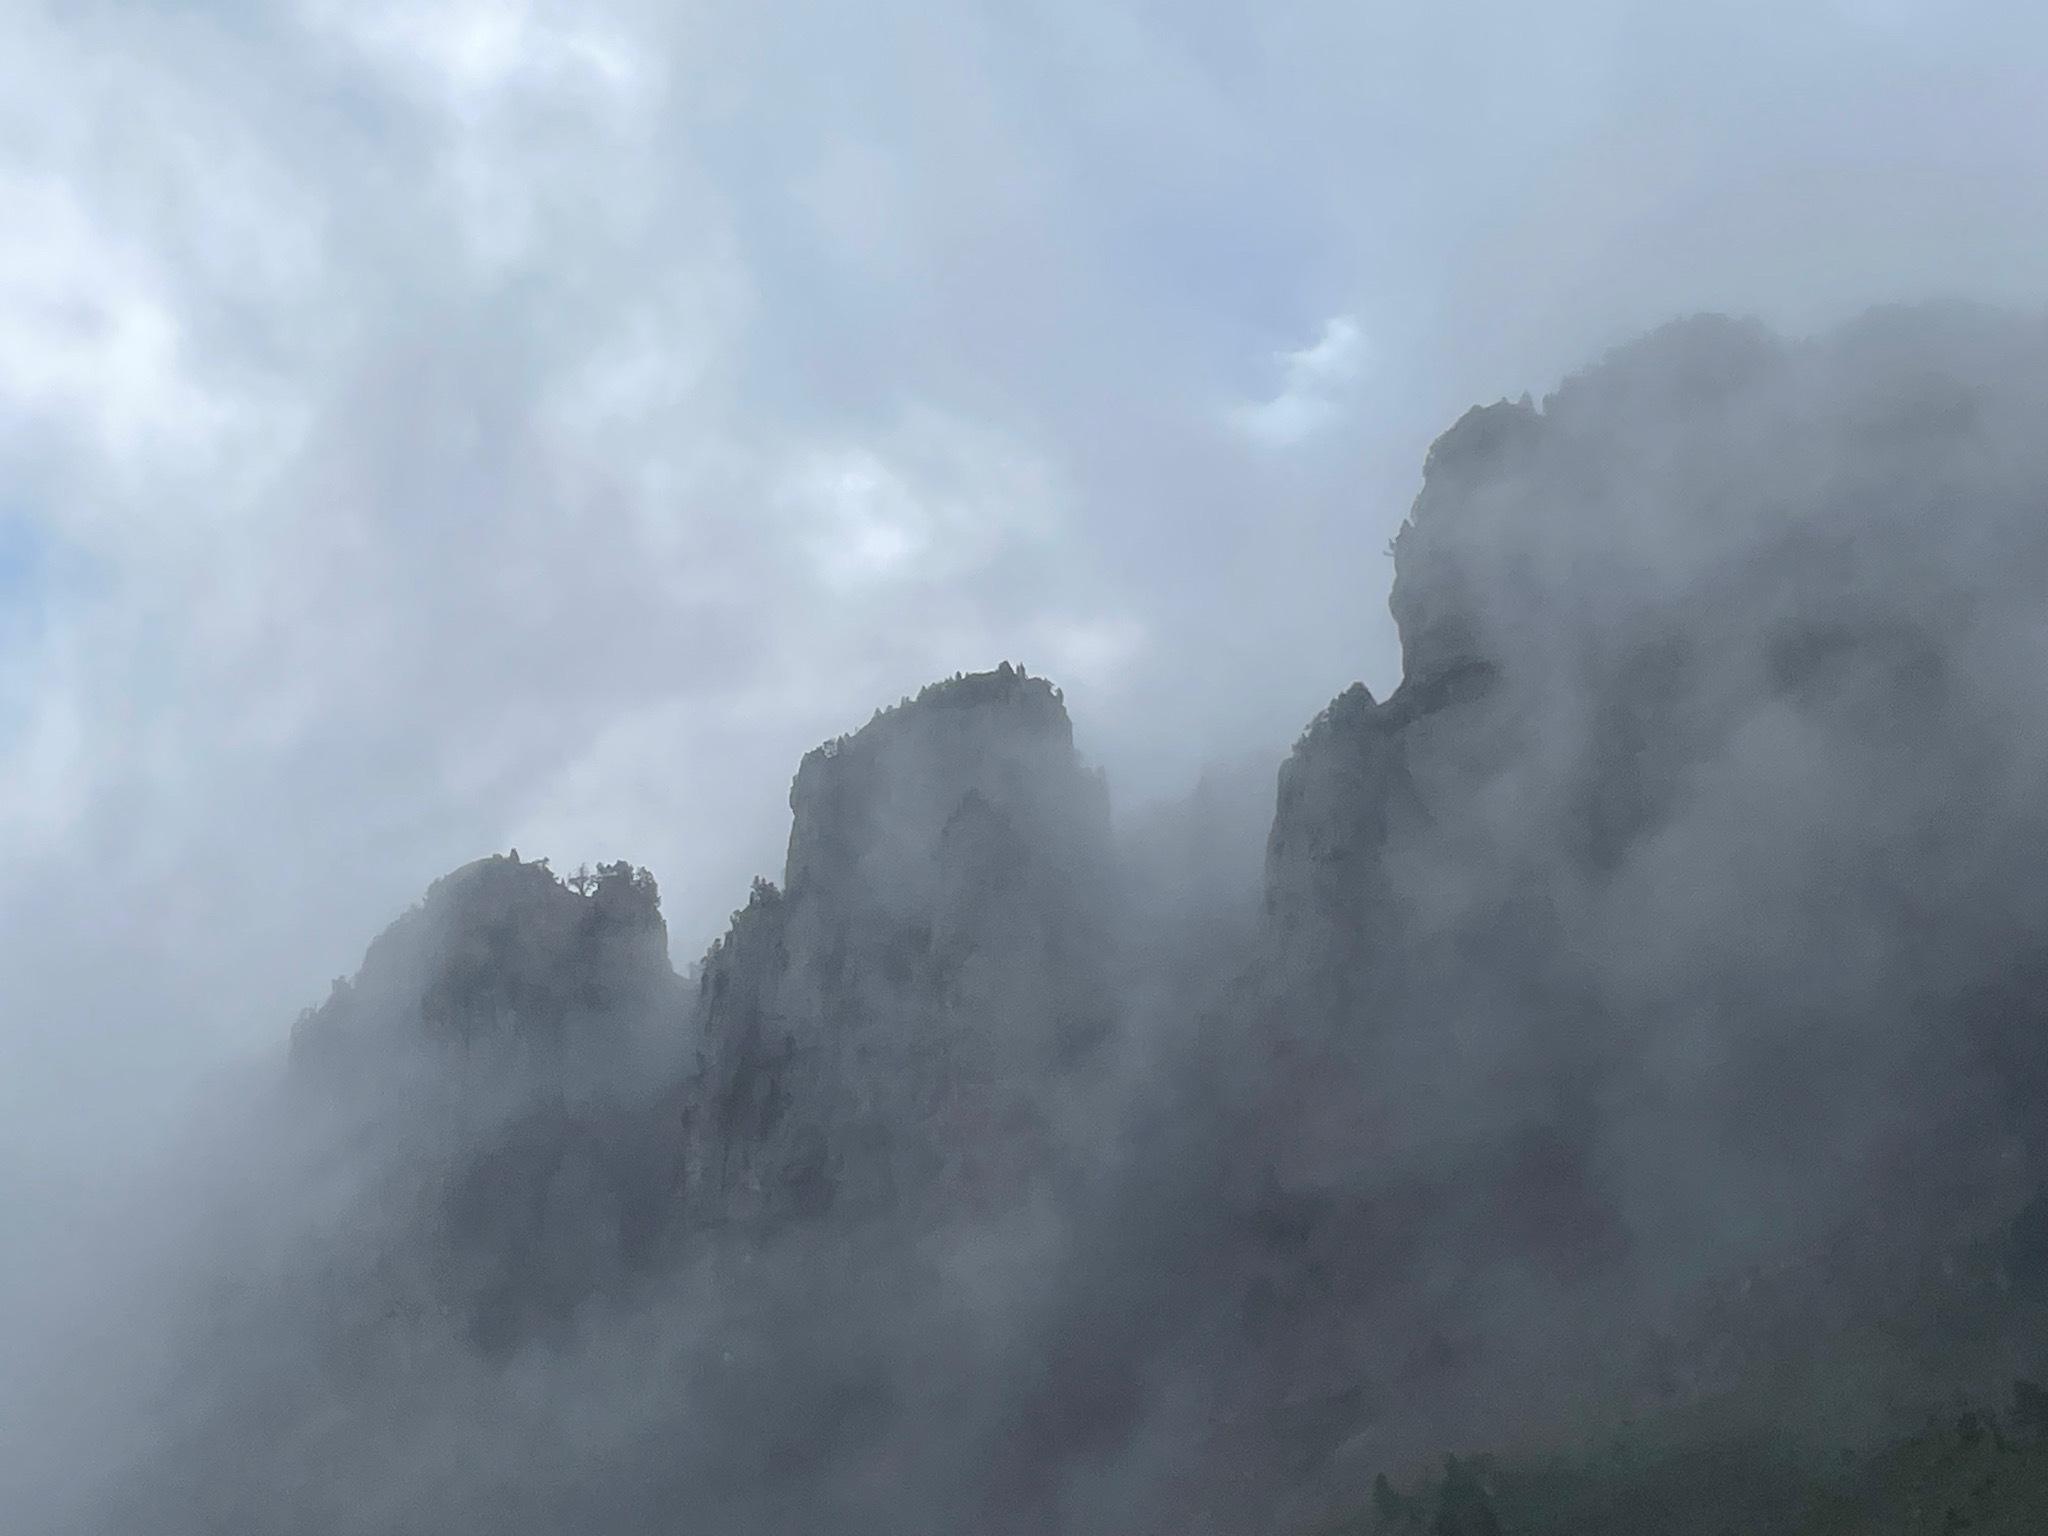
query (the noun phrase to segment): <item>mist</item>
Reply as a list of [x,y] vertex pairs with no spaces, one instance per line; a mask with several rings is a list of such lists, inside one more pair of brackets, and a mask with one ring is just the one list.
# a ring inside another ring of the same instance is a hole
[[[2024,1268],[2000,1245],[2038,1187],[2039,522],[2048,197],[2036,169],[2048,24],[2016,5],[1409,7],[868,8],[858,20],[761,8],[462,4],[9,8],[0,19],[0,1160],[0,1502],[26,1531],[1297,1529],[1447,1450],[1536,1446],[1776,1379],[1799,1435],[1880,1436],[1936,1400],[2044,1371]],[[982,698],[941,730],[918,690],[1003,676],[1067,724]]]

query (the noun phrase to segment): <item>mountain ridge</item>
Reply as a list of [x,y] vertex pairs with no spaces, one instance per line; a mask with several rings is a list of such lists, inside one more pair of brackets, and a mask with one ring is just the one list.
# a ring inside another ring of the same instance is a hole
[[[1801,343],[1723,317],[1694,317],[1623,348],[1545,397],[1474,408],[1437,439],[1393,551],[1404,677],[1385,701],[1356,684],[1311,722],[1273,776],[1265,845],[1237,851],[1256,901],[1190,894],[1205,811],[1161,829],[1141,859],[1120,844],[1057,687],[1010,665],[937,683],[802,758],[781,880],[759,879],[690,982],[672,972],[653,878],[623,863],[565,880],[515,856],[478,861],[437,884],[293,1035],[297,1092],[361,1097],[382,1169],[344,1225],[399,1278],[374,1295],[441,1360],[448,1322],[491,1371],[612,1370],[605,1340],[653,1336],[674,1377],[646,1385],[616,1481],[583,1463],[533,1470],[556,1526],[654,1532],[683,1500],[718,1529],[1089,1531],[1288,1530],[1447,1446],[1542,1447],[1580,1427],[1781,1386],[1784,1413],[1881,1436],[1910,1397],[1995,1383],[2048,1338],[2025,1284],[1969,1326],[1939,1281],[1901,1289],[1895,1273],[2030,1274],[1961,1258],[2017,1220],[2047,1174],[2048,858],[2038,592],[2048,588],[2048,329],[1935,310],[1883,312]],[[292,1508],[224,1471],[222,1499],[243,1511]],[[394,1390],[372,1371],[343,1399],[365,1413]]]

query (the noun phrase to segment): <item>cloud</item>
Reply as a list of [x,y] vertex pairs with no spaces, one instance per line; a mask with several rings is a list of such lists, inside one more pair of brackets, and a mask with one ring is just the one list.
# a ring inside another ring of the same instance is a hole
[[1053,537],[1057,503],[1050,470],[1020,445],[927,409],[910,411],[898,428],[877,442],[821,446],[803,455],[784,483],[780,499],[794,523],[796,537],[809,552],[813,575],[829,589],[844,592],[909,581],[936,583],[988,568],[1019,542]]
[[0,511],[1,549],[0,662],[0,1210],[17,1255],[60,1240],[95,1190],[121,1188],[217,1061],[277,1050],[291,1021],[435,875],[491,849],[651,864],[684,961],[780,856],[797,756],[933,677],[1011,657],[1066,682],[1080,740],[1124,802],[1184,792],[1206,758],[1277,750],[1356,676],[1384,694],[1399,672],[1380,551],[1407,508],[1429,440],[1471,403],[1542,388],[1610,343],[1680,311],[1752,309],[1796,332],[1875,301],[1945,290],[2040,305],[2048,295],[2046,17],[2022,4],[1731,6],[1121,3],[790,8],[757,2],[315,1],[271,6],[10,6],[0,26]]
[[87,451],[123,459],[152,445],[204,440],[219,423],[222,408],[191,375],[182,357],[179,321],[142,260],[118,248],[59,178],[16,175],[0,178],[0,221],[25,235],[0,251],[0,411],[26,429],[82,433]]
[[1603,3],[1530,7],[912,6],[795,18],[773,5],[441,4],[12,8],[0,25],[0,216],[19,237],[0,253],[0,508],[49,557],[0,593],[34,622],[0,627],[0,773],[11,852],[0,878],[0,1018],[45,1021],[36,1083],[74,1082],[276,1044],[293,1013],[441,870],[494,847],[653,864],[685,958],[778,855],[795,756],[931,677],[1009,657],[1067,675],[1081,742],[1127,797],[1181,789],[1211,753],[1285,741],[1355,675],[1384,690],[1397,668],[1381,559],[1432,435],[1471,402],[1542,387],[1607,342],[1674,311],[1731,304],[1798,328],[1869,301],[1943,286],[2036,302],[2048,291],[2048,199],[2025,162],[2048,125],[2032,76],[2048,25],[2014,5],[1894,33],[1824,7],[1637,14]]
[[1272,398],[1233,409],[1232,419],[1244,433],[1261,442],[1276,447],[1290,447],[1340,419],[1362,364],[1363,345],[1356,322],[1346,314],[1327,319],[1317,340],[1306,348],[1281,354],[1282,387]]
[[811,214],[824,241],[847,259],[885,274],[901,271],[912,260],[911,232],[905,227],[904,195],[889,157],[872,145],[856,139],[835,138],[827,145],[814,166],[797,178],[791,194]]
[[648,89],[649,81],[633,39],[619,29],[572,18],[575,12],[510,0],[439,0],[426,4],[331,4],[321,0],[304,8],[306,19],[315,29],[346,41],[383,65],[411,78],[458,116],[472,121],[510,90],[593,92],[627,100]]
[[1133,616],[1110,614],[1102,616],[1043,620],[1034,628],[1032,652],[1046,657],[1036,670],[1064,678],[1100,697],[1118,690],[1129,678],[1149,646],[1150,636],[1144,624]]

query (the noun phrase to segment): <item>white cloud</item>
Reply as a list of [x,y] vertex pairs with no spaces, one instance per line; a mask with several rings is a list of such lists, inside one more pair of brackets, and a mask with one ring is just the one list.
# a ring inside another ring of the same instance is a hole
[[827,587],[843,590],[901,578],[911,572],[920,556],[931,551],[934,518],[896,474],[870,450],[855,448],[820,454],[793,475],[787,495],[808,528],[806,541],[816,572]]
[[1045,657],[1039,668],[1099,696],[1116,692],[1128,679],[1132,669],[1148,649],[1151,637],[1146,623],[1133,615],[1111,614],[1079,617],[1046,617],[1031,627],[1032,658]]
[[1268,399],[1234,407],[1230,418],[1240,430],[1265,446],[1290,447],[1337,421],[1362,364],[1362,341],[1357,323],[1347,314],[1327,319],[1317,340],[1301,350],[1279,354],[1283,377],[1279,391]]
[[515,88],[593,92],[625,102],[645,91],[652,81],[640,53],[625,32],[593,20],[585,9],[543,6],[524,0],[315,0],[306,6],[306,20],[317,29],[348,42],[381,63],[405,73],[459,116],[472,119],[492,106],[500,94]]
[[913,410],[880,440],[818,447],[802,452],[783,482],[779,498],[818,579],[829,590],[846,593],[884,585],[959,580],[1053,536],[1057,522],[1055,477],[1047,466],[1003,435],[925,409]]
[[[512,835],[657,864],[685,952],[738,897],[735,867],[771,867],[793,753],[933,676],[1011,655],[1119,701],[1078,726],[1121,783],[1140,759],[1163,781],[1232,732],[1281,742],[1354,674],[1384,681],[1395,653],[1371,591],[1430,434],[1473,400],[1543,388],[1633,321],[1725,298],[1841,304],[1988,273],[2014,295],[2048,295],[2048,209],[2024,163],[2048,128],[2030,73],[2048,29],[2031,13],[1987,8],[1895,49],[1886,31],[1815,22],[1757,50],[1753,6],[1617,21],[1613,6],[1505,7],[1485,26],[1435,8],[923,5],[887,0],[844,27],[740,2],[311,0],[239,31],[234,7],[12,7],[0,32],[0,392],[0,509],[75,547],[88,572],[0,662],[6,821],[42,852],[0,867],[0,910],[127,912],[88,1053],[118,1034],[269,1036],[435,873]],[[60,1006],[69,956],[0,924],[0,1021]],[[1344,309],[1246,386],[1246,340],[1332,307]],[[1802,235],[1685,199],[1702,187],[1764,187]],[[1883,112],[1905,79],[1919,115]]]
[[155,447],[197,445],[222,424],[225,408],[194,380],[183,363],[179,319],[142,259],[121,250],[95,223],[67,186],[55,180],[0,173],[0,225],[17,233],[0,245],[0,425],[11,415],[46,431],[82,428],[91,452],[124,457]]

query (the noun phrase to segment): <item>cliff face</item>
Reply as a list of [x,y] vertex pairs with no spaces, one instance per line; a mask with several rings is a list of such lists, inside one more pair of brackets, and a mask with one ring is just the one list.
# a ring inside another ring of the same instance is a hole
[[827,1211],[874,1214],[941,1196],[966,1205],[1008,1199],[1060,1168],[1070,1136],[1060,1125],[1060,1084],[1082,1067],[1110,1022],[1106,897],[1107,803],[1100,780],[1081,768],[1057,690],[1004,664],[998,671],[944,682],[806,757],[792,788],[793,823],[783,890],[762,883],[704,966],[697,1007],[704,1062],[690,1093],[688,1202],[696,1220],[754,1222]]
[[759,1234],[831,1216],[837,1224],[967,1217],[1018,1203],[1070,1172],[1089,1127],[1074,1120],[1078,1084],[1111,1025],[1107,802],[1100,778],[1082,767],[1057,690],[1008,666],[938,684],[806,757],[791,789],[793,818],[784,888],[762,880],[704,963],[694,995],[672,972],[653,879],[622,864],[562,880],[542,865],[496,856],[455,871],[370,946],[360,972],[295,1027],[293,1056],[302,1084],[364,1108],[383,1167],[380,1228],[416,1275],[399,1307],[450,1307],[490,1340],[506,1344],[646,1268],[689,1256],[693,1234],[734,1226]]
[[670,1250],[674,1103],[663,1090],[684,1068],[687,991],[671,969],[657,889],[650,875],[621,863],[564,879],[516,856],[481,859],[435,882],[422,901],[371,943],[359,972],[295,1025],[291,1051],[299,1101],[313,1117],[338,1116],[348,1167],[335,1171],[352,1189],[327,1278],[346,1297],[330,1320],[449,1317],[475,1342],[495,1351],[565,1322],[594,1295],[623,1293]]
[[[2039,329],[1974,316],[1878,314],[1822,340],[1793,347],[1738,323],[1706,318],[1667,328],[1570,381],[1546,401],[1474,409],[1434,445],[1419,498],[1397,541],[1393,600],[1407,662],[1402,686],[1383,704],[1354,688],[1313,725],[1284,769],[1268,863],[1268,906],[1279,939],[1330,924],[1322,943],[1357,971],[1518,915],[1548,952],[1577,952],[1631,1010],[1662,967],[1745,928],[1759,941],[1744,962],[1882,993],[1859,938],[1952,899],[1951,919],[1992,922],[1988,889],[2018,901],[2024,884],[2011,840],[2036,836],[2035,798],[2020,787],[2042,758],[2030,726],[2040,705],[2038,591],[2048,564],[2048,447],[2021,423],[2048,390]],[[1900,969],[1924,963],[1927,947],[1901,932]],[[1542,910],[1521,912],[1514,892],[1534,888]]]
[[478,860],[433,883],[422,902],[372,942],[354,979],[337,981],[329,1000],[304,1014],[293,1030],[293,1057],[304,1069],[377,1071],[380,1064],[423,1047],[447,1053],[480,1072],[601,1075],[621,1068],[638,1038],[661,1029],[656,1020],[675,1009],[679,995],[654,882],[646,872],[619,865],[562,880],[543,863],[521,863],[515,854]]
[[[1688,321],[1625,349],[1546,399],[1475,409],[1439,440],[1397,549],[1394,595],[1406,676],[1386,702],[1353,688],[1312,725],[1283,769],[1268,857],[1266,951],[1243,1071],[1257,1098],[1246,1153],[1289,1199],[1324,1211],[1279,1281],[1296,1330],[1341,1338],[1344,1318],[1375,1313],[1390,1325],[1342,1367],[1354,1380],[1399,1378],[1409,1366],[1387,1342],[1404,1328],[1498,1371],[1539,1307],[1559,1337],[1646,1306],[1677,1310],[1702,1278],[1840,1242],[1904,1255],[1998,1218],[2042,1171],[2048,1119],[2001,1083],[2042,1083],[2044,1005],[2012,979],[2039,975],[2048,896],[2040,594],[2048,580],[2048,443],[2021,423],[2048,404],[2048,347],[2038,326],[1906,311],[1795,346],[1725,320]],[[1511,1272],[1517,1304],[1497,1310],[1485,1298]],[[1856,1311],[1853,1286],[1828,1292],[1837,1315]]]

